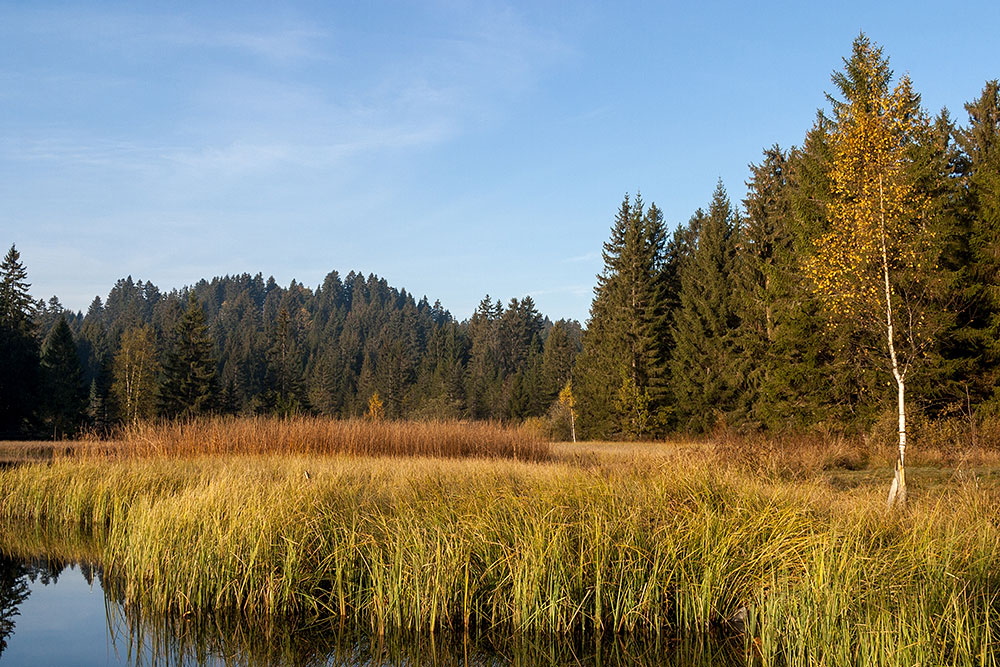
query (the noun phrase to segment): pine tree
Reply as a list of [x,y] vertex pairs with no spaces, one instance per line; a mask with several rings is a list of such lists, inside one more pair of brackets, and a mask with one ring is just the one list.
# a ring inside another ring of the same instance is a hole
[[48,431],[56,440],[73,435],[85,420],[88,395],[76,346],[70,329],[64,317],[60,318],[42,345],[41,358],[42,384],[44,389],[44,398],[42,402],[44,420]]
[[13,244],[0,265],[0,348],[3,352],[0,356],[0,437],[19,437],[27,432],[38,399],[39,379],[39,349],[33,321],[35,304],[29,293],[30,285],[27,281],[27,272]]
[[680,426],[687,430],[706,431],[721,419],[727,419],[735,408],[739,382],[734,333],[739,323],[733,292],[733,282],[736,276],[736,238],[738,219],[720,182],[717,186],[707,215],[699,210],[692,225],[697,231],[697,242],[692,255],[681,267],[680,306],[676,312],[671,333],[675,345],[670,364],[675,403]]
[[173,334],[172,346],[164,365],[164,380],[160,394],[162,410],[167,416],[184,418],[204,414],[212,410],[215,404],[215,386],[216,362],[213,351],[214,345],[209,335],[203,310],[192,291],[189,296],[187,308],[178,322]]

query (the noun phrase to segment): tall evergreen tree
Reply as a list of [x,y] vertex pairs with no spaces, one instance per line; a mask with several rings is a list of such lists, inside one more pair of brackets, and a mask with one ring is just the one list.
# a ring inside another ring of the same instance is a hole
[[776,145],[764,151],[764,160],[758,165],[750,164],[751,177],[745,202],[746,215],[739,230],[735,287],[735,305],[740,325],[734,336],[739,354],[738,367],[739,396],[738,409],[744,423],[756,427],[764,427],[768,421],[768,393],[784,361],[776,355],[778,330],[784,323],[788,300],[791,290],[792,270],[796,263],[791,234],[791,207],[788,196],[788,161],[785,153]]
[[214,408],[216,397],[215,379],[216,365],[213,342],[209,336],[203,309],[191,291],[187,307],[174,330],[172,344],[164,366],[164,380],[160,394],[163,412],[169,416],[188,417],[207,413]]
[[30,285],[27,281],[27,272],[13,244],[0,265],[0,350],[4,350],[0,357],[0,437],[17,437],[26,434],[38,399],[39,377],[39,348],[35,333],[34,316],[35,304],[29,293]]
[[574,338],[571,332],[570,323],[564,320],[559,320],[550,328],[544,342],[542,355],[541,378],[541,400],[547,406],[553,404],[558,398],[559,393],[571,379],[573,368],[576,358],[580,351],[580,340]]
[[968,126],[956,131],[956,139],[967,161],[964,170],[969,229],[967,266],[968,278],[967,310],[964,314],[968,324],[963,336],[966,345],[982,352],[972,382],[977,393],[992,394],[991,411],[1000,411],[1000,390],[995,390],[1000,381],[1000,84],[996,79],[987,82],[979,97],[965,106],[969,116]]
[[700,211],[696,214],[697,244],[689,260],[681,268],[680,307],[676,312],[671,333],[675,344],[671,363],[672,383],[679,425],[684,429],[703,431],[713,426],[718,419],[728,417],[736,407],[739,378],[734,334],[739,322],[732,286],[736,276],[736,238],[738,219],[720,180],[717,186],[707,215]]
[[583,351],[577,361],[577,385],[581,428],[588,437],[644,437],[659,431],[665,420],[667,375],[663,361],[665,357],[666,303],[665,287],[666,235],[660,210],[653,204],[647,211],[640,197],[632,201],[626,194],[613,225],[610,240],[603,245],[604,271],[598,276],[590,318],[583,341]]
[[500,416],[498,409],[501,404],[500,398],[502,377],[501,361],[500,320],[503,311],[500,301],[493,302],[487,294],[480,303],[468,324],[470,347],[467,375],[468,396],[467,405],[472,418],[496,418]]
[[269,365],[271,387],[269,400],[274,413],[284,416],[301,413],[305,407],[305,390],[303,380],[305,357],[299,346],[297,327],[286,308],[280,308],[272,334],[272,342],[267,354]]
[[72,436],[85,421],[88,395],[76,346],[70,329],[64,317],[60,317],[42,346],[41,357],[42,385],[44,389],[42,404],[43,416],[48,432],[56,439]]

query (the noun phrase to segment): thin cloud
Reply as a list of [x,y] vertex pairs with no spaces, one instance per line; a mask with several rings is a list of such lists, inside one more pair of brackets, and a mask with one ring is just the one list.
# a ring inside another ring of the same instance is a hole
[[584,254],[561,259],[561,262],[566,263],[576,263],[591,262],[600,258],[602,256],[597,252],[589,252]]
[[550,295],[569,294],[575,296],[585,296],[593,293],[593,285],[581,283],[578,284],[539,289],[529,290],[525,294],[533,297]]

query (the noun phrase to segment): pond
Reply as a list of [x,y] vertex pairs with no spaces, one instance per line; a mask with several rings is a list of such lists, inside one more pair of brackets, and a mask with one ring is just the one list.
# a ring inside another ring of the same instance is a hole
[[666,640],[603,637],[547,638],[531,637],[397,634],[380,638],[338,623],[305,628],[277,626],[263,630],[241,626],[239,619],[196,624],[186,619],[148,618],[116,601],[99,568],[85,563],[68,563],[42,558],[26,561],[0,553],[0,666],[17,665],[314,665],[378,667],[430,665],[472,667],[529,666],[650,667],[664,665],[687,667],[743,664],[735,647],[722,644],[692,646]]

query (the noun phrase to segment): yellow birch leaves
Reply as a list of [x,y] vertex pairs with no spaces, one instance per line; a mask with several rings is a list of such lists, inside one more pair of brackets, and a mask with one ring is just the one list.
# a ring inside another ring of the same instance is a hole
[[909,171],[909,147],[926,128],[926,119],[917,106],[909,78],[905,76],[890,93],[877,68],[884,65],[879,49],[869,49],[857,64],[858,89],[854,90],[854,98],[839,106],[831,144],[833,151],[833,163],[830,175],[834,195],[828,207],[829,231],[815,241],[815,254],[805,262],[804,269],[816,292],[834,317],[841,318],[865,317],[884,322],[886,309],[884,261],[894,277],[903,274],[915,280],[932,239],[922,220],[927,205],[926,199],[915,187]]

